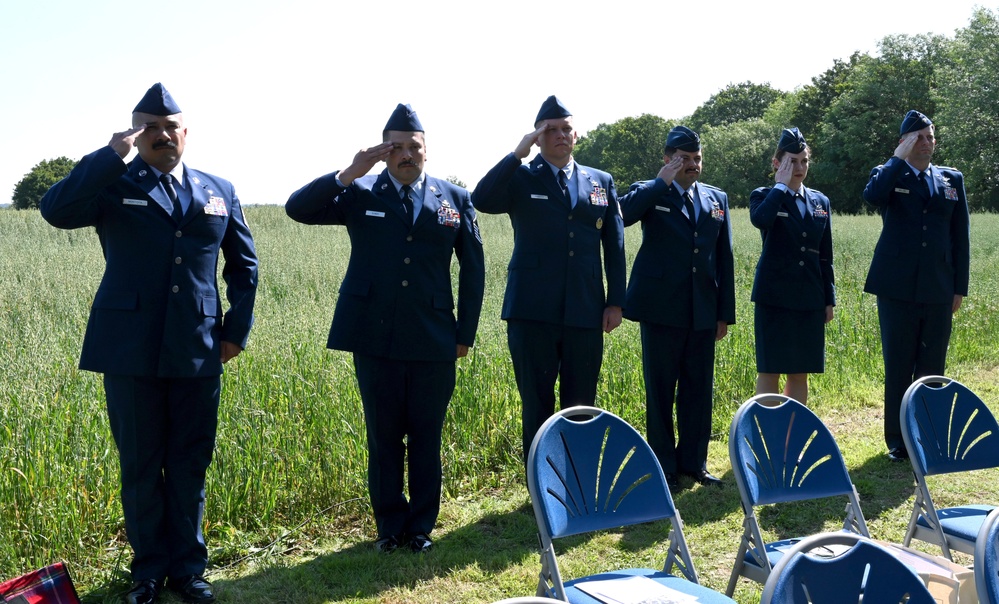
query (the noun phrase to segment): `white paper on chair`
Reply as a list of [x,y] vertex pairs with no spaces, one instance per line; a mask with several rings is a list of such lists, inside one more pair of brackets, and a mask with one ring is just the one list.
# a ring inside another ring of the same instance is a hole
[[575,587],[595,598],[607,604],[689,604],[699,602],[696,597],[669,588],[649,578],[636,576],[621,579],[588,581],[576,583]]

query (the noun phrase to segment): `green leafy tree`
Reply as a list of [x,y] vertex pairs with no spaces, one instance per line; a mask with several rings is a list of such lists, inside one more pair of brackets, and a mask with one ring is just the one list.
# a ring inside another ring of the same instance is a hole
[[454,175],[449,175],[445,180],[450,183],[463,188],[468,188],[464,182]]
[[[794,94],[795,103],[788,115],[784,127],[797,126],[809,141],[814,138],[833,101],[849,88],[848,77],[855,67],[867,56],[857,52],[853,53],[848,61],[834,60],[833,66],[818,76],[812,78],[810,85],[806,85]],[[821,149],[812,149],[816,155],[821,154]]]
[[762,118],[756,118],[722,125],[717,127],[707,126],[702,133],[704,166],[702,180],[725,191],[729,197],[730,207],[748,207],[749,194],[757,187],[773,184],[771,161],[781,127],[773,124]]
[[579,163],[592,166],[611,173],[619,190],[625,192],[632,182],[654,178],[662,166],[663,150],[667,134],[675,122],[650,114],[644,114],[638,117],[628,117],[610,124],[601,124],[580,138],[574,152],[574,157]]
[[684,125],[699,133],[706,126],[720,126],[731,123],[760,118],[772,103],[786,95],[783,91],[772,88],[769,83],[757,84],[748,81],[737,84],[731,84],[712,96],[685,120]]
[[939,162],[953,165],[964,173],[969,203],[974,210],[999,211],[999,87],[995,86],[999,79],[999,21],[996,14],[986,9],[977,9],[972,17],[969,26],[958,31],[947,53],[947,59],[938,71],[939,87],[934,95],[938,113],[932,117],[937,127],[939,146],[935,159]]
[[69,174],[77,162],[64,156],[49,160],[43,160],[32,168],[15,186],[12,198],[12,204],[15,209],[23,209],[38,208],[41,199],[51,186]]
[[810,186],[821,190],[829,196],[836,212],[859,213],[867,211],[862,194],[872,168],[890,157],[898,141],[899,124],[908,109],[917,109],[931,116],[935,113],[935,104],[931,91],[934,81],[934,70],[941,62],[947,41],[943,36],[915,35],[886,36],[879,44],[880,57],[861,57],[842,82],[845,90],[833,100],[816,136],[809,139],[820,152],[811,168],[809,178]]

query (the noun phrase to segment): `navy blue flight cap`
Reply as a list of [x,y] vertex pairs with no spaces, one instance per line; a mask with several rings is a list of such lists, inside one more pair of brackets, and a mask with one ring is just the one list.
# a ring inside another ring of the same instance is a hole
[[670,148],[690,152],[694,152],[701,149],[699,137],[697,133],[686,127],[682,126],[676,126],[668,132],[665,148]]
[[910,110],[905,116],[900,128],[900,137],[910,132],[917,131],[932,125],[932,121],[925,115],[915,110]]
[[545,100],[540,109],[535,121],[535,127],[543,120],[552,119],[565,118],[573,115],[556,96],[552,95]]
[[171,95],[160,82],[151,86],[133,110],[133,113],[139,112],[159,116],[167,116],[181,113],[181,110]]
[[424,129],[417,115],[410,105],[400,103],[393,112],[382,131],[424,132]]
[[794,154],[800,153],[805,150],[807,144],[805,139],[796,126],[791,128],[783,130],[778,143],[778,150]]

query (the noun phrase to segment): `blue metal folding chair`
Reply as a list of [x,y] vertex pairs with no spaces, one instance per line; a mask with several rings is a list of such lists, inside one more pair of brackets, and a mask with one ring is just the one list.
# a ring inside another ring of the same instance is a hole
[[848,602],[858,602],[884,604],[937,604],[919,576],[908,566],[882,547],[862,536],[845,532],[815,534],[799,542],[785,554],[774,568],[765,584],[760,604],[842,604]]
[[768,542],[764,539],[755,510],[757,506],[840,496],[845,496],[847,500],[844,530],[869,536],[857,493],[835,440],[823,422],[809,409],[794,399],[779,394],[761,394],[746,401],[737,411],[732,420],[729,443],[730,458],[744,512],[743,531],[726,593],[731,596],[741,575],[763,584],[786,550],[801,539],[797,538]]
[[927,476],[999,467],[999,424],[980,398],[961,383],[942,376],[928,376],[913,382],[903,397],[900,414],[902,432],[916,481],[914,506],[903,542],[906,547],[914,538],[940,546],[945,557],[952,560],[951,549],[974,555],[977,536],[986,515],[996,506],[973,504],[937,509],[932,499],[926,480]]
[[977,592],[980,604],[999,604],[999,507],[988,514],[982,525],[976,540],[974,556],[974,570]]
[[[731,603],[731,599],[700,585],[684,538],[682,522],[670,495],[662,469],[648,444],[628,423],[612,413],[597,408],[580,406],[564,409],[547,420],[538,431],[529,451],[527,467],[528,483],[541,543],[541,567],[537,595],[575,603],[600,603],[579,587],[582,583],[643,577],[675,591],[697,597],[702,604]],[[563,583],[553,545],[553,539],[661,520],[670,520],[668,553],[663,569],[631,568],[587,576]],[[669,574],[676,568],[681,576]]]

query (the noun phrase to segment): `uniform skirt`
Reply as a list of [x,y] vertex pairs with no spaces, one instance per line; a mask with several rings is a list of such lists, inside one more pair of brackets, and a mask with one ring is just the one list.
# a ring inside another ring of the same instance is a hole
[[754,319],[757,373],[781,374],[820,373],[824,372],[824,358],[825,310],[794,310],[756,303]]

